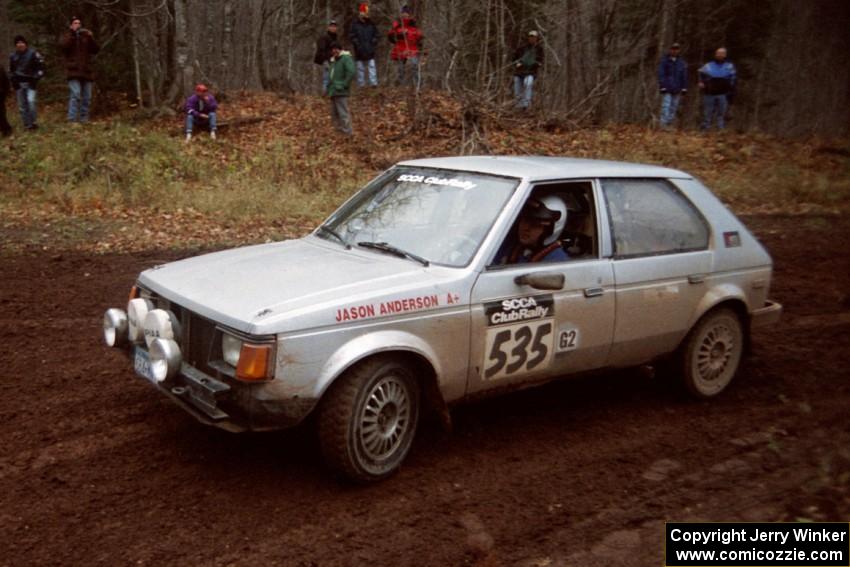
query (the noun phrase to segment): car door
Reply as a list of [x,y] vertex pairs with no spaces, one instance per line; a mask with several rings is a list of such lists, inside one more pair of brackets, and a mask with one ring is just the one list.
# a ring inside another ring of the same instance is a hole
[[600,182],[609,224],[613,257],[614,278],[616,283],[616,321],[609,365],[624,366],[643,363],[674,350],[685,335],[699,302],[705,293],[705,278],[711,269],[712,253],[709,249],[709,225],[696,208],[674,185],[663,179],[604,179]]
[[[579,258],[566,261],[489,267],[479,275],[471,293],[471,335],[469,373],[467,393],[472,394],[492,389],[541,380],[554,376],[596,368],[605,364],[613,335],[615,306],[613,272],[610,259],[601,259],[597,245],[592,252]],[[546,276],[563,277],[563,286],[558,289],[541,289],[539,283],[530,285],[517,280],[547,279]],[[599,211],[591,204],[596,227],[599,221]]]

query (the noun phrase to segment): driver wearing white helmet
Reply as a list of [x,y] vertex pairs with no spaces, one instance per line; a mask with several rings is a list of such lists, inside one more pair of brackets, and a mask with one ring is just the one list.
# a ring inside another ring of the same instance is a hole
[[496,256],[495,264],[507,264],[567,261],[569,258],[558,238],[566,223],[567,217],[567,209],[563,200],[555,195],[550,195],[540,198],[532,198],[527,201],[521,213],[515,231],[515,235],[506,239]]

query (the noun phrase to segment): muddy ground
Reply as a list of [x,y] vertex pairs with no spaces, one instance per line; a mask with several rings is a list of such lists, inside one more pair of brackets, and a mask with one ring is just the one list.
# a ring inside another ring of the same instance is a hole
[[36,249],[3,253],[0,283],[0,565],[580,565],[662,565],[664,520],[761,521],[850,520],[850,220],[837,218],[763,217],[746,219],[774,256],[776,269],[772,295],[786,306],[783,323],[755,334],[753,351],[733,387],[719,399],[707,403],[685,402],[643,372],[626,371],[556,383],[533,390],[455,408],[453,434],[426,424],[400,474],[376,486],[357,487],[340,483],[324,469],[310,429],[236,436],[201,425],[135,377],[126,358],[102,346],[99,325],[103,309],[123,304],[137,271],[180,255],[172,253],[96,256]]

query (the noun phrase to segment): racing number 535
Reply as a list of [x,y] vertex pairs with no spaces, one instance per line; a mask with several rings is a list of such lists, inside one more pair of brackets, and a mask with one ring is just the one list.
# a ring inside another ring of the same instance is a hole
[[487,329],[484,368],[484,379],[493,379],[512,375],[519,372],[526,373],[536,369],[548,367],[551,360],[553,340],[553,323],[551,318],[537,321]]

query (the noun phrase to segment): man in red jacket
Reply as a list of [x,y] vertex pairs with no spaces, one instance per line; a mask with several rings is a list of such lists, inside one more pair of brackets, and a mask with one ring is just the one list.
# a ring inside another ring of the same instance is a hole
[[89,112],[94,74],[92,60],[99,50],[99,46],[95,40],[91,31],[82,28],[80,19],[72,16],[69,29],[65,31],[60,42],[60,46],[65,58],[66,75],[69,87],[68,121],[73,122],[87,122],[89,118]]
[[388,34],[389,41],[394,44],[390,55],[392,60],[396,62],[398,69],[398,84],[403,85],[408,81],[418,89],[420,82],[420,52],[423,35],[412,16],[408,6],[403,6],[400,19],[393,22],[392,27]]

